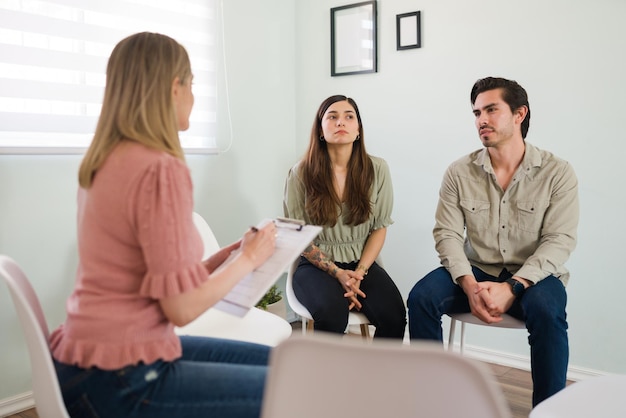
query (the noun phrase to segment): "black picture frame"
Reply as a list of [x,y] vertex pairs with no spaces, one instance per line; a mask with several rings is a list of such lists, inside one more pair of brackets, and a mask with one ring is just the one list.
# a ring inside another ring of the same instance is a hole
[[331,8],[331,76],[341,76],[377,72],[377,1],[373,0]]
[[396,15],[396,28],[397,50],[403,50],[421,48],[421,11],[415,11]]

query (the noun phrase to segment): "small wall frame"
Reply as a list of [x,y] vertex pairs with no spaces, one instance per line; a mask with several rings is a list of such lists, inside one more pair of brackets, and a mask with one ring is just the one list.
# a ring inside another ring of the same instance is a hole
[[415,11],[396,15],[396,28],[397,50],[401,50],[412,49],[421,47],[421,11]]
[[331,9],[331,76],[337,76],[377,72],[377,1],[373,0],[337,7]]

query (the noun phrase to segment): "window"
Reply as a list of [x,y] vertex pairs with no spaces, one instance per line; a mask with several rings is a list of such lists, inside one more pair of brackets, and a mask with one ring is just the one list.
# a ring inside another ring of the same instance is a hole
[[0,91],[0,153],[82,153],[90,143],[98,118],[104,89],[106,65],[110,53],[117,42],[133,33],[147,31],[163,33],[174,38],[186,48],[190,55],[194,77],[195,106],[190,119],[190,130],[179,133],[186,152],[216,152],[216,114],[216,17],[215,0],[118,0],[96,1],[72,0],[0,0]]

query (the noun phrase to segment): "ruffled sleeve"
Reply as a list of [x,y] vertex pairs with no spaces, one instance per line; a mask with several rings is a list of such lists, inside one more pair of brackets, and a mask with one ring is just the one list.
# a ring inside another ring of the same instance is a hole
[[298,163],[290,169],[286,179],[284,191],[283,206],[283,211],[285,217],[304,221],[308,223],[309,221],[304,207],[305,201],[304,185],[301,179],[298,175],[299,167],[299,163]]
[[372,194],[373,204],[373,217],[372,230],[388,227],[393,223],[391,216],[393,208],[393,189],[391,177],[388,165],[384,159],[377,157],[370,156],[373,163],[375,173],[375,177]]
[[208,274],[201,261],[203,250],[201,238],[193,222],[193,198],[192,183],[188,167],[183,162],[168,155],[151,164],[139,181],[133,194],[135,198],[129,200],[129,211],[143,254],[146,271],[139,290],[140,295],[157,299],[167,296],[178,294],[197,287],[208,279]]

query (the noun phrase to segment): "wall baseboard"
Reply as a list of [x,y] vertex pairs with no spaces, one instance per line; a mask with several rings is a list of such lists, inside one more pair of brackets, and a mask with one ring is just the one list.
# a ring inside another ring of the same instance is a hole
[[[481,347],[465,344],[464,355],[468,357],[482,361],[514,368],[522,370],[530,371],[530,357],[517,355],[509,353],[491,350]],[[573,365],[569,365],[567,375],[568,380],[578,381],[593,377],[601,376],[607,374],[605,372],[591,369],[584,368]],[[460,347],[455,343],[455,350],[460,352]]]
[[0,399],[0,417],[4,417],[18,413],[27,409],[33,408],[35,404],[33,395],[32,391],[30,391],[4,399]]

